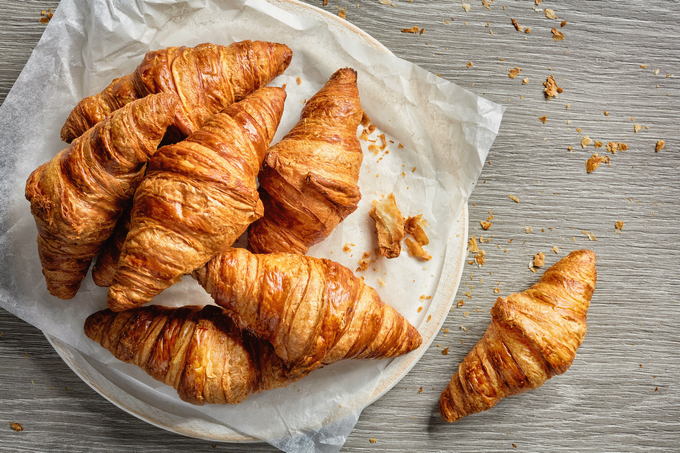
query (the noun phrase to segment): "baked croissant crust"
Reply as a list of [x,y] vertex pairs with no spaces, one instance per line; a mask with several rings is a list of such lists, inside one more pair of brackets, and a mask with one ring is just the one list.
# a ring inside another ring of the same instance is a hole
[[249,228],[249,248],[258,253],[285,252],[304,254],[310,246],[326,238],[339,223],[356,209],[361,196],[357,183],[363,155],[355,133],[363,115],[358,92],[356,71],[346,68],[335,72],[325,86],[306,103],[299,122],[280,142],[269,150],[259,177],[265,216]]
[[76,293],[92,259],[110,235],[121,213],[143,175],[147,160],[154,154],[160,141],[175,115],[179,102],[176,94],[162,93],[135,101],[118,110],[59,153],[50,161],[37,168],[28,178],[25,192],[38,228],[38,250],[49,293],[64,299],[72,298]]
[[276,131],[283,111],[286,94],[284,89],[276,87],[265,87],[210,118],[203,127],[181,142],[161,148],[149,163],[145,177],[134,195],[129,231],[119,258],[116,273],[108,295],[109,308],[115,311],[125,310],[148,302],[157,294],[174,283],[183,275],[191,272],[228,247],[245,231],[248,225],[262,216],[263,210],[257,189],[257,175],[265,152]]
[[303,376],[290,371],[273,350],[270,344],[238,329],[221,308],[214,306],[172,308],[152,305],[118,313],[105,310],[90,315],[85,322],[84,330],[87,336],[100,344],[118,359],[137,365],[153,377],[176,389],[181,399],[193,404],[227,404],[239,403],[253,393],[283,386]]
[[330,260],[285,253],[271,254],[253,254],[244,249],[232,248],[217,256],[193,274],[198,281],[212,296],[217,304],[223,306],[238,326],[271,343],[277,355],[294,369],[309,370],[343,359],[354,358],[377,358],[392,357],[407,353],[420,346],[422,339],[417,330],[397,311],[382,301],[374,289],[368,286],[348,269]]
[[541,386],[547,379],[564,372],[569,368],[586,333],[586,315],[596,282],[596,254],[589,250],[579,250],[571,253],[547,270],[539,281],[528,290],[498,299],[491,311],[492,320],[483,337],[466,356],[440,398],[440,411],[445,421],[452,422],[464,416],[491,408],[505,397]]
[[133,73],[113,80],[101,93],[83,99],[71,112],[61,131],[61,138],[69,143],[114,111],[134,100],[154,93],[169,92],[177,94],[181,101],[182,108],[178,109],[174,124],[185,137],[199,128],[209,117],[267,84],[286,69],[292,59],[292,51],[284,44],[256,41],[241,41],[227,46],[205,43],[192,48],[186,47],[172,47],[148,52],[141,63]]
[[119,219],[109,239],[105,242],[96,258],[95,262],[92,269],[92,277],[95,284],[101,287],[109,287],[112,283],[117,269],[119,257],[129,230],[130,224],[130,210],[128,206]]

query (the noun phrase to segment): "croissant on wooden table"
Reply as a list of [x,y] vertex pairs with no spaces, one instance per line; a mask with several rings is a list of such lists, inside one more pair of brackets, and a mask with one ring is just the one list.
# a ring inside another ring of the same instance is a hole
[[91,129],[48,162],[37,168],[28,178],[25,192],[38,228],[38,250],[49,293],[64,299],[72,298],[76,293],[92,259],[110,235],[120,215],[142,177],[147,161],[155,152],[167,128],[172,122],[179,104],[178,97],[170,92],[144,98],[128,104]]
[[177,110],[174,126],[185,136],[198,129],[209,117],[267,84],[286,69],[292,59],[292,51],[284,44],[256,41],[240,41],[227,46],[206,43],[193,47],[172,47],[148,52],[141,63],[133,73],[114,79],[101,93],[82,99],[71,112],[61,131],[61,138],[69,143],[110,114],[130,102],[154,93],[169,92],[179,95],[182,108]]
[[286,253],[268,254],[253,254],[244,249],[232,248],[218,255],[193,274],[218,304],[224,308],[238,326],[271,343],[277,355],[294,369],[309,370],[343,359],[394,357],[411,351],[420,346],[422,339],[418,331],[396,310],[383,302],[374,289],[368,286],[348,269],[333,261]]
[[265,210],[265,216],[249,228],[249,248],[258,253],[287,252],[304,254],[310,246],[326,238],[339,223],[356,209],[361,196],[357,183],[362,159],[362,153],[356,133],[363,114],[357,86],[357,74],[353,69],[343,68],[334,73],[322,89],[306,102],[299,122],[281,141],[269,150],[259,177],[261,194]]
[[130,225],[118,262],[118,266],[108,293],[108,307],[115,311],[125,310],[145,303],[186,274],[198,268],[218,253],[230,246],[246,229],[248,225],[262,216],[263,210],[257,189],[257,175],[266,150],[276,131],[283,111],[286,94],[283,88],[265,87],[210,118],[203,127],[181,142],[161,148],[149,163],[144,179],[135,193],[131,212]]
[[569,368],[586,333],[586,318],[589,305],[596,283],[596,258],[594,252],[587,250],[579,250],[571,253],[547,270],[539,281],[526,291],[499,298],[491,311],[492,320],[483,337],[466,356],[439,399],[442,418],[449,422],[453,422],[467,415],[491,408],[505,397],[541,386],[547,379],[564,372]]
[[305,375],[290,370],[274,352],[270,344],[238,329],[221,308],[214,306],[188,306],[177,308],[150,305],[118,313],[106,309],[88,316],[84,328],[87,336],[100,344],[118,359],[137,365],[153,377],[176,389],[181,399],[194,404],[232,404],[240,402],[253,393],[286,385]]

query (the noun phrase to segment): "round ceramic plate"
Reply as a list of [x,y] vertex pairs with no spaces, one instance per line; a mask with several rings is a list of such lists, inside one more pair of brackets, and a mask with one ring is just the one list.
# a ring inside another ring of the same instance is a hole
[[[105,365],[81,353],[55,338],[47,335],[48,340],[67,365],[86,383],[105,398],[123,410],[155,426],[186,436],[220,442],[253,442],[257,440],[224,425],[204,418],[181,415],[171,407],[148,397],[148,388],[142,383],[124,376]],[[373,392],[347,403],[358,410],[371,404],[398,383],[421,358],[437,334],[447,315],[460,282],[466,251],[468,216],[467,206],[464,206],[452,228],[444,249],[445,256],[434,295],[426,313],[429,322],[421,322],[416,326],[423,337],[423,345],[417,350],[404,356],[391,360],[384,370]],[[344,28],[356,34],[369,46],[388,52],[390,51],[365,32],[332,14],[310,5],[304,4],[296,0],[276,0],[277,5],[293,13],[307,16],[315,15],[332,28]]]

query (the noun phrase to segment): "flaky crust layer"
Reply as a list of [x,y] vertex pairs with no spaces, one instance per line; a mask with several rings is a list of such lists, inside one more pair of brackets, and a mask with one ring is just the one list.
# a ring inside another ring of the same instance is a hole
[[153,377],[176,389],[181,399],[194,404],[232,404],[241,402],[250,395],[257,392],[283,386],[303,376],[290,371],[276,355],[268,343],[239,330],[221,308],[213,306],[172,308],[152,305],[118,313],[106,310],[95,313],[87,318],[84,328],[86,335],[104,347],[120,360],[137,365]]
[[422,339],[417,330],[393,308],[381,301],[376,292],[346,268],[332,261],[293,254],[253,254],[244,249],[232,248],[214,258],[194,274],[198,281],[212,296],[218,305],[223,306],[238,325],[272,344],[278,356],[295,369],[308,370],[343,359],[354,358],[377,358],[392,357],[407,353],[420,346]]
[[491,311],[492,321],[483,337],[468,354],[460,365],[440,398],[440,412],[446,421],[453,422],[464,416],[491,408],[505,397],[541,386],[547,379],[564,372],[569,368],[586,333],[586,318],[589,305],[596,283],[596,254],[589,250],[579,250],[571,253],[547,270],[539,281],[528,290],[498,299]]
[[301,119],[283,140],[269,150],[259,177],[261,194],[265,210],[265,216],[249,228],[249,248],[258,253],[287,252],[304,254],[310,246],[326,238],[339,223],[356,209],[361,196],[357,183],[363,155],[355,133],[363,115],[358,92],[356,71],[346,68],[335,72],[325,86],[308,101],[302,112]]
[[257,175],[265,152],[276,131],[283,111],[286,94],[282,88],[265,87],[210,118],[203,127],[182,142],[161,148],[150,162],[144,179],[135,193],[131,214],[130,227],[118,261],[118,267],[109,291],[108,306],[115,311],[125,310],[145,303],[186,274],[201,266],[216,254],[228,247],[242,234],[251,223],[262,216],[263,210],[257,189]]
[[76,293],[92,259],[110,235],[117,220],[141,179],[148,159],[153,155],[168,126],[172,121],[178,106],[177,95],[164,93],[147,97],[128,104],[91,129],[47,163],[42,165],[29,176],[25,192],[38,227],[38,247],[43,271],[50,293],[64,299],[72,298]]
[[250,93],[267,84],[286,69],[292,59],[292,51],[284,44],[256,41],[243,41],[224,46],[206,43],[193,47],[174,47],[148,52],[141,63],[133,73],[113,80],[101,93],[83,99],[71,112],[61,131],[61,139],[69,143],[110,114],[127,103],[150,94],[165,92],[173,93],[179,96],[182,108],[178,109],[174,124],[185,137],[196,130],[213,114],[242,99]]

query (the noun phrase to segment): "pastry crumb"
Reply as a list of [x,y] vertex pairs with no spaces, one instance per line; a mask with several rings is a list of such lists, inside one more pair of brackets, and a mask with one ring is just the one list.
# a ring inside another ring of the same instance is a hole
[[520,203],[520,198],[515,195],[510,194],[506,196],[508,197],[508,198],[516,203]]
[[581,140],[580,144],[581,148],[585,148],[594,142],[593,141],[589,136],[584,136]]
[[544,10],[544,14],[546,18],[551,19],[557,19],[558,17],[553,9],[547,8],[545,9]]
[[296,76],[296,81],[297,85],[301,85],[302,83],[302,79],[298,76],[297,78]]
[[460,325],[459,328],[461,331],[466,332],[468,331],[468,328],[463,325]]
[[52,18],[54,14],[54,12],[50,7],[49,9],[45,9],[40,11],[40,16],[39,21],[40,23],[47,24]]
[[498,287],[495,287],[493,290],[494,294],[499,294],[501,291],[502,290]]
[[548,117],[546,116],[541,116],[543,117],[539,117],[538,120],[544,124],[546,124],[546,123],[548,119]]
[[595,140],[597,141],[594,141],[594,147],[597,148],[601,148],[603,146],[603,142],[599,141]]
[[472,61],[468,61],[466,64],[467,69],[468,68],[470,68],[474,67],[474,63]]
[[371,254],[368,252],[364,252],[361,259],[360,259],[358,263],[358,267],[356,269],[357,272],[362,272],[368,269],[369,264],[370,266],[371,260]]
[[342,8],[338,10],[337,14],[340,18],[345,19],[346,19],[347,14],[345,9],[343,8]]
[[429,314],[426,320],[426,322],[428,322],[432,319],[432,315],[430,314]]
[[447,328],[442,328],[441,330],[444,334],[448,334],[449,333],[449,329]]
[[595,171],[602,163],[610,163],[610,157],[605,155],[601,157],[598,153],[594,153],[587,160],[585,165],[587,173],[591,173]]
[[353,247],[357,244],[347,242],[343,246],[343,252],[348,253],[349,253],[352,251],[351,247]]
[[523,78],[521,83],[524,85],[527,85],[529,82],[529,78],[525,77],[526,78]]
[[16,432],[20,432],[24,430],[24,428],[22,424],[16,422],[13,422],[9,423],[9,425],[12,430]]
[[560,250],[559,247],[555,246],[552,246],[551,249],[554,254],[559,254]]
[[369,442],[372,444],[374,444],[378,442],[378,439],[376,438],[369,438]]
[[475,254],[474,259],[478,266],[482,267],[485,263],[485,259],[486,253],[484,250],[480,250]]
[[423,295],[419,296],[419,299],[422,300],[431,300],[432,298],[432,296],[428,295]]
[[555,28],[551,28],[552,38],[552,39],[557,41],[561,41],[565,39],[565,35],[562,32]]
[[405,232],[410,235],[421,245],[429,245],[429,238],[425,232],[424,227],[426,225],[426,221],[423,218],[421,213],[419,215],[408,217],[405,222]]
[[591,232],[586,230],[582,230],[581,233],[585,235],[590,241],[597,241],[597,237]]
[[456,306],[458,308],[460,308],[464,306],[465,304],[464,300],[460,299],[462,300],[457,301]]
[[385,282],[382,278],[378,278],[377,280],[377,284],[381,287],[385,287],[386,283]]
[[620,142],[608,142],[606,146],[606,150],[611,153],[615,154],[619,151],[625,151],[629,149],[627,144]]
[[407,237],[405,241],[409,255],[422,261],[429,261],[432,257],[428,252],[424,250],[421,244],[409,237]]
[[664,149],[665,147],[665,141],[663,140],[658,140],[655,145],[655,152],[658,152]]
[[615,229],[615,230],[622,231],[624,227],[624,222],[619,220],[617,220],[614,225]]
[[605,116],[609,116],[610,112],[609,114],[609,111],[605,111],[607,110],[603,111],[603,115]]
[[549,75],[544,83],[543,82],[544,88],[544,94],[547,99],[551,99],[556,97],[563,92],[563,88],[559,87],[553,75]]
[[423,310],[423,306],[419,306],[417,310],[417,313],[419,313]]
[[525,31],[525,27],[521,26],[517,20],[513,18],[511,18],[511,22],[515,29],[519,32],[523,32]]
[[634,125],[633,123],[633,129],[634,133],[637,133],[641,131],[642,130],[648,129],[648,126],[643,125],[635,123]]
[[511,443],[512,448],[518,448],[517,444],[515,443]]
[[472,236],[468,238],[468,252],[473,253],[477,253],[479,250],[476,237]]
[[565,20],[564,20],[560,22],[560,27],[562,28],[566,26],[567,24],[568,26],[568,22]]
[[449,348],[447,347],[443,349],[442,348],[441,354],[444,355],[448,355],[449,351]]
[[488,230],[492,227],[493,223],[489,221],[479,221],[480,225],[483,230]]
[[508,71],[508,77],[512,79],[514,79],[521,73],[522,69],[518,67],[513,67],[515,68],[510,68]]
[[379,254],[388,258],[394,258],[399,256],[401,252],[401,241],[405,235],[405,220],[397,206],[394,194],[391,192],[388,196],[380,200],[373,200],[369,216],[374,220],[377,234]]
[[404,33],[416,34],[420,34],[424,33],[425,29],[415,25],[409,28],[405,28],[401,29],[401,32]]
[[539,252],[534,255],[533,260],[533,266],[539,268],[545,265],[545,256],[543,252]]
[[533,228],[530,226],[525,226],[524,228],[524,232],[527,234],[532,234],[533,232]]
[[471,9],[471,5],[468,3],[463,3],[461,4],[462,10],[463,8],[465,12],[469,12]]
[[424,389],[422,386],[420,388],[419,386],[418,393],[423,393]]

